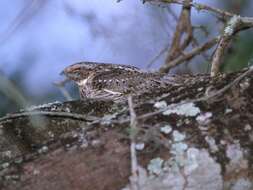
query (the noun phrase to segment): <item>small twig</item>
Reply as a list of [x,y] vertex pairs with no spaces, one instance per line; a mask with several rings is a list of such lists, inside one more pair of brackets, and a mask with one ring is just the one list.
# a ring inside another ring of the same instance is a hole
[[[171,45],[166,58],[165,65],[166,65],[171,61],[175,59],[181,55],[182,51],[186,49],[187,47],[191,42],[192,38],[192,34],[191,15],[191,8],[189,5],[189,3],[193,0],[185,0],[180,15],[173,37]],[[184,38],[182,37],[187,36]]]
[[136,145],[135,138],[137,129],[136,124],[137,126],[136,114],[133,107],[134,107],[133,105],[132,96],[129,96],[128,98],[128,102],[130,114],[130,124],[131,130],[130,134],[131,144],[130,148],[131,160],[131,169],[132,175],[130,180],[131,184],[131,189],[133,190],[137,190],[139,189],[138,180],[138,165],[136,153],[136,148],[135,150]]
[[188,177],[184,170],[186,169],[183,167],[181,167],[178,165],[179,169],[180,168],[179,171],[182,176],[184,180],[183,186],[182,190],[184,190],[188,189],[187,186],[188,188],[189,182]]
[[253,66],[251,66],[248,70],[241,75],[237,77],[237,78],[227,85],[221,89],[210,95],[205,98],[205,99],[203,97],[203,100],[205,100],[209,99],[222,94],[233,86],[237,84],[239,82],[244,78],[253,72]]
[[169,46],[169,44],[167,44],[164,48],[159,51],[158,54],[153,57],[146,67],[148,69],[152,66],[157,59],[161,57],[161,55],[162,55],[168,50]]
[[54,82],[53,84],[58,87],[59,86],[65,86],[66,83],[70,82],[70,79],[67,78],[63,80],[58,82]]
[[61,92],[65,98],[65,99],[69,101],[73,100],[73,99],[69,93],[65,88],[64,86],[66,86],[64,85],[70,81],[70,79],[64,79],[63,81],[57,82],[52,83],[57,87],[58,87]]
[[38,116],[43,116],[60,117],[64,117],[66,118],[79,120],[84,121],[91,121],[98,120],[99,118],[92,116],[85,116],[82,114],[73,113],[65,112],[61,112],[39,111],[31,111],[29,112],[18,113],[14,114],[8,115],[4,117],[0,118],[0,123],[6,122],[7,121],[11,119],[14,119],[22,117],[33,116],[37,115]]
[[2,45],[7,42],[8,42],[9,38],[12,37],[15,32],[23,25],[33,18],[34,15],[38,14],[41,9],[48,3],[48,1],[30,0],[28,3],[26,0],[26,3],[22,10],[21,10],[12,22],[4,32],[2,37],[0,39],[0,45]]
[[[223,10],[203,4],[199,3],[191,2],[190,1],[189,6],[193,7],[197,10],[199,11],[203,10],[211,12],[217,14],[219,18],[220,18],[225,21],[226,21],[231,18],[238,15],[235,14],[224,10]],[[145,2],[161,2],[163,3],[185,5],[185,0],[145,0]],[[248,28],[253,27],[253,18],[251,17],[241,17],[241,21],[243,24],[241,25],[243,25],[241,29],[243,30],[245,27]]]
[[[209,56],[207,52],[203,51],[204,52],[201,52],[200,56],[202,56],[202,58],[208,62],[212,61],[211,60],[211,56]],[[192,47],[195,48],[200,46],[199,42],[198,41],[194,36],[192,42]],[[206,38],[208,36],[207,34]],[[211,48],[210,46],[209,50]]]
[[214,46],[217,42],[219,38],[214,38],[195,48],[191,51],[187,53],[183,53],[185,54],[181,56],[174,60],[173,60],[167,64],[162,66],[159,71],[163,73],[168,73],[171,68],[176,66],[186,61],[188,61],[192,59],[192,58],[200,53],[205,51],[209,49]]
[[167,7],[167,9],[166,9],[168,13],[172,16],[172,17],[176,22],[178,20],[178,16],[176,15],[175,10],[172,10],[171,7]]
[[18,106],[22,108],[27,106],[30,105],[29,101],[28,101],[17,87],[13,82],[4,76],[0,74],[0,93],[2,93],[8,98],[12,101],[16,103]]
[[[133,131],[136,131],[137,129],[136,125],[137,127],[136,112],[135,114],[132,98],[132,96],[129,96],[128,98],[128,102],[130,114],[130,121],[131,129],[133,129]],[[135,140],[135,133],[132,133],[132,135],[131,139]]]
[[208,30],[206,26],[202,25],[197,25],[193,26],[193,29],[195,30],[199,30],[206,36],[204,37],[208,37],[210,32]]

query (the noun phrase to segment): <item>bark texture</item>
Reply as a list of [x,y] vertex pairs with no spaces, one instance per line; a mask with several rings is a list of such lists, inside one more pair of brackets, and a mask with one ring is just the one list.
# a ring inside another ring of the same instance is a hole
[[244,76],[235,83],[232,82],[247,71],[241,71],[236,73],[224,74],[211,79],[208,75],[186,76],[181,76],[182,85],[173,85],[169,88],[133,96],[134,107],[137,117],[137,131],[130,131],[130,116],[127,102],[115,103],[111,101],[88,99],[84,101],[58,102],[38,106],[12,114],[0,119],[0,189],[11,190],[16,189],[63,190],[68,189],[81,190],[103,190],[132,189],[129,180],[131,174],[130,145],[131,141],[129,137],[132,132],[136,134],[136,146],[138,162],[138,189],[187,190],[229,189],[233,190],[244,189],[253,190],[253,73]]

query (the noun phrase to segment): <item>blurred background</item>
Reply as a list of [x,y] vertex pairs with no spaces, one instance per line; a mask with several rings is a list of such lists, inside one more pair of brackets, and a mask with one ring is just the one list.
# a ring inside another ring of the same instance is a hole
[[[37,105],[49,102],[65,100],[59,89],[52,84],[63,79],[59,74],[66,66],[83,60],[87,61],[106,62],[134,65],[147,70],[156,70],[165,62],[166,53],[159,53],[169,47],[180,8],[180,6],[153,5],[148,3],[142,4],[141,0],[123,0],[119,2],[115,0],[85,0],[0,0],[0,7],[0,116],[16,111],[28,105]],[[235,40],[233,45],[229,50],[223,67],[224,71],[232,71],[247,66],[253,57],[253,40],[252,29],[241,33]],[[197,2],[204,3],[246,16],[253,16],[253,2],[249,0],[202,0]],[[192,15],[192,23],[197,26],[204,25],[209,32],[209,36],[200,31],[195,31],[200,42],[212,36],[217,35],[221,28],[217,27],[217,20],[213,15],[193,10]],[[209,67],[208,61],[200,57],[174,69],[172,73],[198,73],[208,72]],[[66,87],[74,98],[78,98],[77,90],[71,84]]]

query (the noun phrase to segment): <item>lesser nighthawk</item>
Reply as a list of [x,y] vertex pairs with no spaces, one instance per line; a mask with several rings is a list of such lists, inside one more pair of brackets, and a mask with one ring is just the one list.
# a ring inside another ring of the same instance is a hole
[[150,73],[143,71],[136,67],[132,66],[115,64],[111,64],[91,62],[81,62],[69,66],[64,69],[62,73],[69,79],[74,81],[78,85],[81,99],[90,98],[95,98],[116,99],[120,98],[125,97],[130,94],[138,94],[152,90],[152,89],[164,87],[168,85],[168,81],[164,80],[162,75],[157,73]]

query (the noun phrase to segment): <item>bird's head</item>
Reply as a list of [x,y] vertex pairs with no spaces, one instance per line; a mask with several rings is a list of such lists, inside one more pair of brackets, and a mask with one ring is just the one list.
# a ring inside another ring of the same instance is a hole
[[94,72],[94,68],[98,65],[96,63],[88,62],[81,62],[69,66],[64,69],[61,73],[62,74],[66,76],[68,78],[72,80],[77,81],[87,78],[91,73],[92,72]]
[[68,79],[72,80],[78,84],[80,86],[84,85],[87,81],[87,80],[94,72],[97,65],[97,63],[89,62],[81,62],[69,66],[64,69],[61,73],[61,74],[66,76]]

